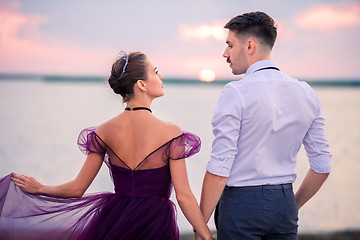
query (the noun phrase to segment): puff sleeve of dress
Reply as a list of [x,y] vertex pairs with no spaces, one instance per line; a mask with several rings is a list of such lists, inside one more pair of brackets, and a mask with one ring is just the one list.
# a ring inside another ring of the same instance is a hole
[[86,155],[92,154],[93,153],[98,154],[102,156],[104,156],[106,152],[106,146],[102,139],[95,133],[96,127],[90,127],[82,130],[79,135],[77,142],[79,148],[81,152],[82,152]]
[[167,157],[172,160],[176,160],[190,157],[194,155],[200,151],[201,145],[201,141],[199,137],[194,134],[188,132],[184,132],[183,134],[173,139],[169,145],[167,151]]

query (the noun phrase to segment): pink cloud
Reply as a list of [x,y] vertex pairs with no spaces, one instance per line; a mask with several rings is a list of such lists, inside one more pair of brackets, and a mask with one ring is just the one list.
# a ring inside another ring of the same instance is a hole
[[83,75],[102,74],[109,69],[110,63],[108,62],[112,54],[102,50],[89,49],[57,39],[45,40],[45,38],[39,30],[40,25],[46,23],[46,19],[36,16],[25,15],[16,11],[17,5],[15,4],[0,8],[0,72],[35,73],[68,74],[79,74]]
[[182,24],[179,28],[179,34],[181,39],[188,40],[203,40],[212,39],[212,38],[220,41],[224,41],[226,38],[226,29],[223,28],[224,24],[220,23],[216,23],[214,24],[201,24],[193,26],[183,25]]
[[346,27],[360,26],[360,4],[353,2],[348,2],[335,5],[324,5],[315,7],[308,10],[298,15],[295,19],[295,23],[297,27],[304,29],[311,29],[328,30],[341,28]]
[[294,29],[289,26],[286,21],[285,21],[278,19],[279,20],[275,20],[275,24],[277,28],[277,41],[285,42],[290,40],[296,37],[296,32],[295,34]]

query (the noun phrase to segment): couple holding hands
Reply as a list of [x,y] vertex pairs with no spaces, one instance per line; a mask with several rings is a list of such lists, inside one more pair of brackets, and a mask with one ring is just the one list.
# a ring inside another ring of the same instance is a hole
[[[297,239],[298,210],[319,190],[331,171],[330,154],[324,132],[324,119],[321,114],[321,105],[313,89],[308,84],[283,74],[270,56],[278,32],[273,19],[264,12],[250,12],[232,18],[225,26],[228,31],[226,42],[227,46],[223,54],[235,75],[245,74],[241,80],[231,82],[225,86],[216,105],[212,122],[215,139],[204,177],[200,207],[190,188],[186,170],[185,159],[199,152],[201,144],[199,137],[183,130],[177,125],[159,119],[152,114],[151,104],[154,99],[164,95],[162,78],[157,69],[145,54],[138,52],[127,53],[121,52],[114,64],[108,81],[114,92],[121,95],[127,106],[124,111],[97,127],[84,129],[79,135],[78,144],[87,157],[75,180],[56,186],[43,185],[33,178],[20,174],[10,174],[0,180],[0,235],[8,239],[179,239],[175,206],[169,198],[173,187],[181,210],[194,229],[194,239],[214,239],[207,223],[214,211],[218,239]],[[114,193],[84,194],[98,172],[103,162],[109,167],[115,189]],[[295,180],[296,156],[302,144],[305,148],[311,167],[295,194],[292,185]]]

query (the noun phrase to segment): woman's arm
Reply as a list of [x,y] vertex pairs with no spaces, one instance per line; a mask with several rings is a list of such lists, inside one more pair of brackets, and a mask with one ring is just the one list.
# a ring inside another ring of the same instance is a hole
[[103,161],[103,157],[98,154],[89,154],[86,159],[80,171],[75,179],[60,185],[55,186],[45,185],[42,184],[33,178],[20,174],[14,174],[12,177],[12,181],[14,181],[16,185],[22,188],[26,191],[33,194],[42,194],[57,197],[69,198],[72,197],[81,197],[85,192],[88,188],[100,169]]
[[191,224],[199,235],[204,239],[214,239],[208,227],[205,222],[202,214],[198,205],[197,201],[192,192],[189,184],[188,179],[186,168],[185,159],[179,160],[170,160],[170,169],[177,200],[182,211],[187,219]]

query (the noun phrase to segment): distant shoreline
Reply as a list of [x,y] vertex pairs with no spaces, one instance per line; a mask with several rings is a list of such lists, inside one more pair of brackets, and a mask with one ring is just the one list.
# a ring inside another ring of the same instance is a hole
[[[5,80],[13,80],[34,81],[57,82],[82,82],[86,83],[93,82],[102,82],[106,81],[106,77],[96,76],[71,76],[49,75],[21,74],[6,74],[0,73],[0,81]],[[320,80],[302,79],[298,79],[308,83],[312,86],[333,87],[360,87],[360,79],[326,79]],[[163,80],[164,84],[192,85],[225,85],[230,82],[235,80],[216,80],[211,82],[207,82],[201,81],[197,79],[177,78],[168,78]]]

